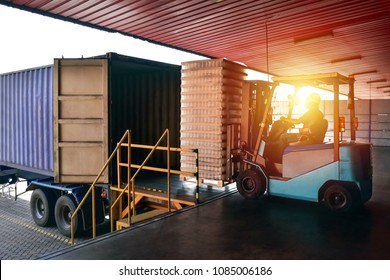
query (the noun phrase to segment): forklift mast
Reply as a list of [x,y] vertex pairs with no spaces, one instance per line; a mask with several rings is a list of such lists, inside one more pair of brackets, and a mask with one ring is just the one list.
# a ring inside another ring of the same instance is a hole
[[242,149],[248,159],[255,161],[259,152],[261,140],[267,136],[268,132],[268,128],[272,121],[272,110],[271,106],[274,90],[275,88],[272,83],[264,81],[248,81],[244,86],[243,103],[242,110],[243,112],[241,120],[241,134],[240,138],[242,143]]

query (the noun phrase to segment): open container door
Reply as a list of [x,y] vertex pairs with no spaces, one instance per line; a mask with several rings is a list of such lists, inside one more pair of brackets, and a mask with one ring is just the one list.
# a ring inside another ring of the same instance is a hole
[[[54,65],[54,174],[56,183],[92,183],[108,157],[108,63],[107,59],[56,59]],[[108,172],[104,173],[99,182],[108,183]]]

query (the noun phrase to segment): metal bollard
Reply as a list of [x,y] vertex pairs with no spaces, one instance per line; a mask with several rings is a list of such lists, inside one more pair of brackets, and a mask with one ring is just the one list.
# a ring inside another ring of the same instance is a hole
[[5,184],[1,186],[2,193],[2,197],[7,197],[7,195],[5,193],[5,187],[6,189],[9,185],[9,183]]
[[11,189],[14,190],[15,188],[11,186],[8,186],[8,199],[12,199],[11,193]]

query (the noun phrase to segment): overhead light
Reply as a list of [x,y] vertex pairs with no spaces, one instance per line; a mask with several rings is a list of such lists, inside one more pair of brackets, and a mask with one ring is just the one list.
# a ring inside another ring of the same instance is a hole
[[376,80],[373,80],[367,81],[367,84],[378,83],[383,82],[387,82],[387,79],[380,79]]
[[336,59],[331,60],[331,62],[332,64],[337,63],[349,61],[354,60],[358,60],[362,59],[362,56],[361,55],[358,55],[354,56],[347,57]]
[[321,40],[334,37],[333,31],[327,31],[325,32],[314,34],[303,36],[295,37],[294,40],[294,44],[307,43],[311,42],[315,42]]
[[374,73],[377,73],[377,70],[367,70],[369,71],[364,71],[353,73],[350,75],[353,76],[362,75]]

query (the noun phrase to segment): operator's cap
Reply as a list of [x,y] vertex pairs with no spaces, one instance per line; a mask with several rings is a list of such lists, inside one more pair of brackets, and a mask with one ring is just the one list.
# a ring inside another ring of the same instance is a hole
[[321,100],[321,98],[319,94],[315,93],[311,93],[310,96],[309,94],[306,101],[309,102],[311,102],[315,104],[319,105],[319,104]]

